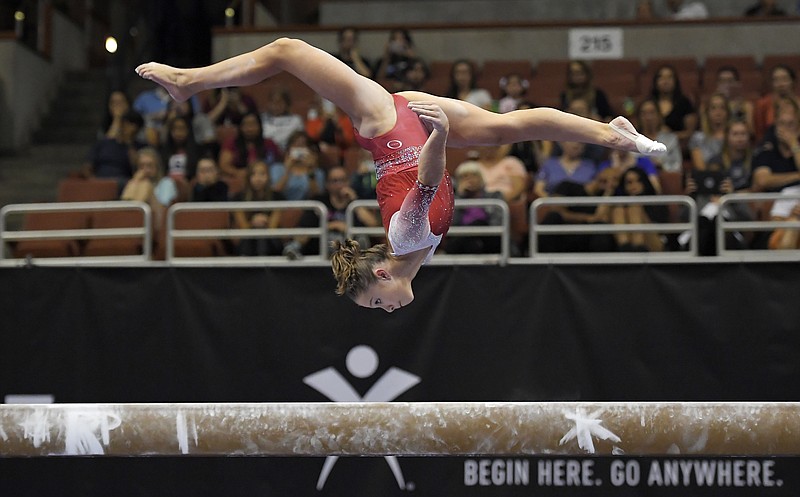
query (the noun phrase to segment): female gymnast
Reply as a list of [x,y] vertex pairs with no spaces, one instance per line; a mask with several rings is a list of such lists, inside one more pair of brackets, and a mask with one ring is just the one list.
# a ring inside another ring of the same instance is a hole
[[334,103],[351,118],[360,145],[372,152],[378,177],[377,193],[383,222],[391,248],[383,244],[364,250],[352,239],[336,244],[331,263],[337,283],[336,294],[349,296],[360,306],[383,309],[390,312],[408,305],[414,298],[411,282],[420,268],[431,256],[449,227],[453,212],[452,186],[445,167],[445,146],[460,147],[503,144],[534,140],[577,141],[652,155],[666,154],[666,146],[639,134],[628,120],[620,116],[606,124],[548,108],[529,109],[497,114],[464,102],[419,92],[402,92],[392,95],[376,82],[359,75],[333,56],[300,40],[281,38],[257,49],[202,68],[182,69],[151,62],[135,68],[138,75],[162,85],[175,100],[183,101],[200,91],[216,88],[254,85],[282,71],[292,74],[320,95]]

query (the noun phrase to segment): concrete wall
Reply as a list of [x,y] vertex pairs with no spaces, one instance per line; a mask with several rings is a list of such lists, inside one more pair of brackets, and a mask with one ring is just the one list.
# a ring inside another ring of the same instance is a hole
[[[623,31],[624,57],[639,57],[643,62],[652,57],[683,56],[696,56],[701,63],[708,55],[729,55],[752,54],[759,60],[766,54],[799,53],[796,40],[800,39],[800,23],[796,17],[778,21],[750,21],[715,23],[681,23],[669,22],[641,25],[630,22],[619,24]],[[559,59],[568,57],[568,36],[571,25],[544,25],[521,27],[426,28],[418,25],[411,32],[420,54],[427,60],[451,60],[464,57],[481,62],[488,59],[528,59],[535,63],[543,59]],[[273,31],[238,33],[217,33],[213,43],[213,58],[217,60],[256,48],[280,36],[298,37],[325,50],[334,50],[336,46],[336,31],[332,28],[301,31]],[[388,35],[388,30],[362,30],[360,40],[361,52],[372,59],[379,58]]]
[[56,11],[53,20],[53,39],[52,56],[48,59],[12,39],[0,39],[0,150],[13,150],[28,147],[32,132],[38,128],[42,115],[47,111],[60,83],[64,71],[85,68],[88,63],[81,30]]

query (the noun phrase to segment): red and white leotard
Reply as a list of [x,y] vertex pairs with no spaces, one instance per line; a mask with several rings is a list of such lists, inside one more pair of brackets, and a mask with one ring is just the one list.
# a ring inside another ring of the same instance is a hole
[[389,132],[370,139],[361,137],[356,130],[356,140],[362,147],[371,152],[375,163],[378,181],[376,190],[383,223],[391,248],[396,256],[431,247],[425,262],[428,261],[448,230],[452,221],[454,200],[452,183],[446,170],[438,188],[420,184],[417,177],[420,153],[430,134],[415,112],[408,108],[408,100],[398,95],[393,95],[397,118],[395,125]]

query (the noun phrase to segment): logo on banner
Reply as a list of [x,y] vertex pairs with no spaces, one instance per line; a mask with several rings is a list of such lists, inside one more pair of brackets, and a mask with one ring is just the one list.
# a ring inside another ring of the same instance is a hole
[[[328,367],[305,377],[303,382],[325,396],[330,400],[336,402],[390,402],[410,389],[420,382],[419,377],[401,369],[393,367],[389,368],[381,377],[377,378],[373,384],[362,397],[338,370],[332,367]],[[372,377],[377,370],[379,362],[377,353],[370,346],[360,345],[351,349],[346,356],[346,363],[347,371],[353,376],[361,379]],[[384,456],[395,478],[400,489],[410,489],[406,484],[405,479],[396,456]],[[317,482],[316,490],[322,490],[339,456],[327,456]]]

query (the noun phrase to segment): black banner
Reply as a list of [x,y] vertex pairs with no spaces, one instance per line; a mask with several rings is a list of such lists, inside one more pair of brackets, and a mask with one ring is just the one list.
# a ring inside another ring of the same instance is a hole
[[[415,281],[416,301],[397,313],[360,309],[347,299],[335,297],[328,268],[9,268],[0,270],[0,307],[5,355],[0,365],[0,396],[51,394],[56,402],[526,401],[584,400],[611,401],[779,401],[800,399],[800,308],[797,304],[798,264],[730,264],[461,267],[425,267]],[[62,459],[0,460],[0,495],[260,495],[683,495],[798,495],[800,467],[796,459],[750,458],[628,458],[623,454],[615,458],[248,458]]]

